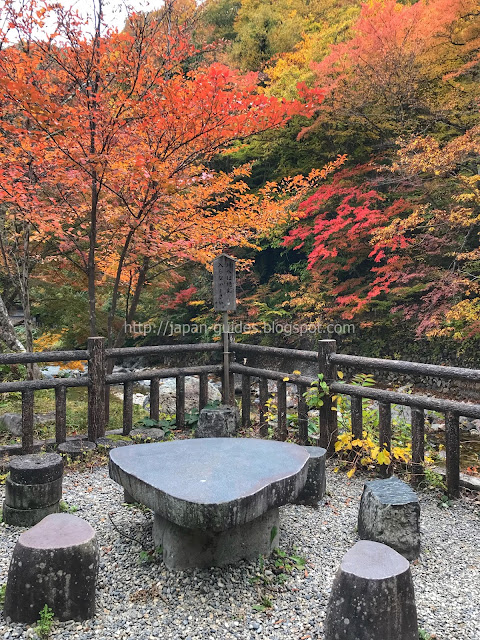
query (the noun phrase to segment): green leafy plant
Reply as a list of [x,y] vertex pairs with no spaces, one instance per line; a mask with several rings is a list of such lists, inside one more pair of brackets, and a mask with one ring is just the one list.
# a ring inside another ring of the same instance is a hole
[[1,586],[0,584],[0,606],[3,606],[5,601],[6,589],[6,584],[2,584]]
[[291,554],[276,548],[273,553],[275,571],[278,573],[291,573],[295,570],[305,570],[306,560],[302,557],[295,554]]
[[39,617],[35,631],[38,636],[41,640],[46,640],[49,636],[52,630],[53,625],[54,613],[52,609],[46,604],[45,604],[43,608],[39,613]]
[[419,629],[419,640],[435,640],[436,636],[431,634],[425,630],[423,629]]
[[72,514],[78,511],[79,509],[80,508],[75,505],[70,505],[66,502],[62,500],[61,500],[59,504],[59,508],[60,512],[67,513],[72,513]]
[[160,545],[159,547],[147,551],[143,550],[139,552],[139,562],[142,564],[150,564],[157,563],[161,561],[163,557],[163,549]]
[[272,601],[268,596],[264,595],[261,600],[261,602],[262,603],[253,605],[252,609],[253,609],[258,612],[263,612],[267,609],[272,607],[273,605]]

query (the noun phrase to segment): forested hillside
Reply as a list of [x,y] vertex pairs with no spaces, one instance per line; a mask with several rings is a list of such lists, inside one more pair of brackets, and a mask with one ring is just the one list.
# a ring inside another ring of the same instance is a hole
[[[26,329],[18,335],[30,348],[81,346],[89,334],[106,334],[111,345],[133,341],[125,328],[130,322],[214,324],[209,267],[214,256],[224,250],[238,258],[239,308],[236,318],[248,324],[249,340],[306,345],[319,335],[264,335],[264,323],[352,323],[356,332],[342,337],[344,349],[367,354],[476,365],[480,346],[480,9],[476,0],[421,0],[416,2],[332,0],[208,0],[199,5],[185,0],[170,0],[159,12],[132,15],[121,32],[108,28],[98,11],[94,30],[71,11],[29,0],[30,12],[16,12],[9,2],[3,6],[0,60],[0,242],[0,296],[7,307],[20,302],[27,315]],[[7,349],[15,348],[7,327],[0,337]]]

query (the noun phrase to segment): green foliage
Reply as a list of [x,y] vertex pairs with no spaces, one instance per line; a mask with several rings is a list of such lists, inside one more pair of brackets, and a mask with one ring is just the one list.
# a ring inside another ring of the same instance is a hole
[[6,589],[6,584],[2,584],[1,586],[0,584],[0,606],[3,606],[5,601]]
[[139,552],[139,562],[142,564],[150,564],[159,563],[163,558],[163,549],[160,545],[159,547],[147,551],[143,550]]
[[419,629],[419,640],[435,640],[436,636],[435,635],[431,635],[430,633],[423,629]]
[[54,613],[50,607],[46,603],[43,609],[39,613],[39,617],[35,631],[41,640],[45,640],[49,637],[52,630],[53,625]]
[[59,508],[60,512],[67,513],[72,513],[70,514],[76,513],[79,509],[79,507],[75,505],[69,505],[66,501],[62,500],[61,500],[59,504]]

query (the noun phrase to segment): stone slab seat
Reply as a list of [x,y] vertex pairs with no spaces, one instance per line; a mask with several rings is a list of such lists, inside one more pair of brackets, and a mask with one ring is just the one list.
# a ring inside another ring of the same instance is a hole
[[391,547],[410,561],[418,558],[420,551],[420,504],[417,496],[411,487],[397,477],[377,480],[365,483],[359,510],[358,523],[358,531],[360,539],[366,539],[382,543]]
[[344,556],[340,567],[334,579],[325,622],[325,640],[418,640],[419,635],[413,583],[408,561],[394,550],[386,545],[370,541],[359,541]]
[[268,555],[276,544],[278,532],[278,507],[296,500],[307,480],[309,455],[305,448],[289,443],[247,438],[201,438],[123,447],[110,451],[110,476],[124,488],[131,498],[149,507],[155,512],[154,539],[156,545],[162,545],[164,560],[168,568],[183,569],[189,567],[220,566],[242,559],[258,558],[259,553]]
[[95,591],[99,552],[95,531],[85,520],[71,514],[61,513],[47,516],[35,526],[21,534],[14,548],[9,570],[5,595],[4,616],[14,622],[33,623],[38,619],[40,610],[47,604],[59,620],[84,620],[93,617],[95,612]]

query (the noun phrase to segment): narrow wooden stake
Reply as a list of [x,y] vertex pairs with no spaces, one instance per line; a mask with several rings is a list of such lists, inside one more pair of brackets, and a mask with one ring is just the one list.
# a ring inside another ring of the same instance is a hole
[[424,451],[425,429],[425,425],[424,410],[416,407],[411,407],[412,451],[412,471],[413,481],[416,485],[424,479]]
[[106,388],[105,377],[106,369],[105,346],[105,338],[101,337],[92,337],[88,339],[88,345],[87,349],[89,354],[88,365],[89,388],[88,389],[88,440],[92,442],[96,442],[96,438],[105,436],[105,400]]
[[227,405],[230,403],[231,394],[230,393],[231,382],[229,369],[230,363],[229,341],[228,318],[228,312],[224,310],[223,315],[222,337],[223,345],[223,362],[222,385],[222,404]]
[[56,443],[59,444],[66,442],[66,400],[67,388],[64,386],[55,387],[55,411],[56,433]]
[[259,435],[262,437],[268,437],[268,422],[266,418],[267,408],[266,404],[268,400],[269,395],[268,388],[268,380],[265,378],[259,378]]
[[251,377],[247,375],[242,375],[242,428],[246,429],[250,428],[251,424]]
[[123,414],[123,429],[122,433],[125,437],[131,432],[133,424],[133,382],[131,381],[124,382]]
[[34,426],[34,391],[30,389],[22,391],[22,454],[29,454],[33,453],[34,449],[33,426]]
[[286,440],[288,434],[287,427],[287,421],[286,417],[287,413],[286,400],[286,383],[282,380],[277,380],[277,414],[278,418],[277,427],[277,436],[279,440],[284,441]]
[[[324,405],[319,409],[320,437],[319,443],[321,447],[325,448],[332,454],[335,450],[335,445],[337,438],[338,431],[337,422],[337,415],[335,403],[331,401],[331,394],[323,398]],[[336,352],[336,340],[320,340],[318,352],[318,368],[319,374],[323,374],[323,380],[329,385],[336,380],[336,366],[330,362],[329,357],[331,354]]]
[[308,445],[308,408],[306,400],[303,393],[306,393],[307,389],[306,385],[297,384],[297,392],[298,398],[297,402],[298,420],[298,440],[299,444],[304,445]]
[[459,415],[452,412],[446,412],[445,417],[445,423],[446,463],[447,485],[448,496],[452,498],[460,497],[460,443],[459,420]]
[[357,396],[351,396],[351,415],[352,431],[352,435],[354,439],[363,439],[363,415],[362,398]]
[[150,388],[150,419],[154,420],[158,422],[159,418],[159,383],[160,379],[157,377],[151,379]]
[[204,373],[199,375],[199,412],[208,404],[208,374]]
[[[386,449],[389,453],[391,450],[391,440],[392,436],[391,423],[391,404],[380,402],[379,405],[379,445],[381,450]],[[381,465],[380,469],[380,473],[385,476],[390,476],[392,472],[392,465]]]
[[176,427],[179,429],[185,429],[185,375],[181,375],[176,377]]
[[236,404],[235,399],[235,382],[234,373],[230,371],[229,382],[229,400],[228,404],[234,408]]

